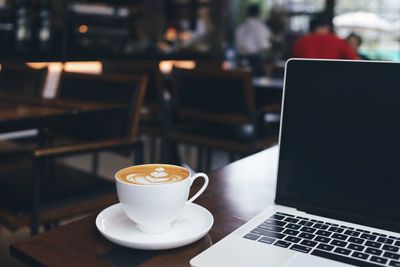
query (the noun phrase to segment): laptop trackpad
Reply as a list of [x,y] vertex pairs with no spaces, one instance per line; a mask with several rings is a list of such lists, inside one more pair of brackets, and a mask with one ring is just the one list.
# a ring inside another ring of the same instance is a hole
[[320,266],[329,267],[341,267],[350,266],[350,265],[325,259],[320,257],[312,256],[305,254],[296,254],[283,266],[286,267],[297,267],[301,266],[314,267],[322,267]]

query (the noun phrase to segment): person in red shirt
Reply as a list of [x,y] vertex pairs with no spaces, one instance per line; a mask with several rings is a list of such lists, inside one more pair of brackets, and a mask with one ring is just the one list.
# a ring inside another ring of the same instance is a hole
[[331,32],[331,28],[328,21],[325,16],[319,15],[310,21],[310,27],[311,33],[299,38],[294,44],[292,51],[292,56],[298,58],[310,58],[333,59],[358,59],[357,53],[350,47],[346,41],[341,39]]

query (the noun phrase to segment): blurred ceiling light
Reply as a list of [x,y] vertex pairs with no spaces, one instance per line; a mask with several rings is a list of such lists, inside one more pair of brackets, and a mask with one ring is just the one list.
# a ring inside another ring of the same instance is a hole
[[196,67],[196,63],[193,61],[179,61],[170,60],[166,61],[161,61],[159,64],[159,68],[162,73],[167,74],[171,73],[171,72],[173,68],[174,67],[186,69],[193,69]]
[[78,29],[79,32],[82,33],[87,33],[88,31],[88,26],[86,25],[80,25]]
[[165,34],[165,38],[167,41],[171,41],[171,42],[176,40],[178,35],[178,33],[176,29],[172,28],[168,28]]
[[63,63],[59,62],[51,62],[53,63],[49,63],[48,66],[49,72],[54,73],[58,73],[62,71],[63,67]]
[[39,69],[47,67],[50,63],[51,62],[27,62],[26,65],[31,68],[35,69]]
[[67,72],[87,73],[92,74],[101,74],[102,72],[102,63],[99,61],[89,61],[87,62],[66,62],[64,65],[64,71]]

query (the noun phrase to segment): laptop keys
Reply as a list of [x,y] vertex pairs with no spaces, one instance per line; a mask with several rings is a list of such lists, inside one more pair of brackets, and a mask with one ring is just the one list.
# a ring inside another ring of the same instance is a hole
[[382,254],[382,251],[377,249],[371,248],[367,248],[365,251],[366,253],[376,255],[378,256]]
[[360,245],[354,244],[349,244],[348,247],[350,249],[359,251],[363,251],[365,247]]
[[361,259],[365,259],[364,260],[368,258],[370,256],[367,254],[358,252],[354,252],[350,255],[353,257]]
[[330,245],[324,244],[320,244],[316,247],[319,249],[326,250],[326,251],[330,251],[335,247]]
[[339,233],[341,233],[345,231],[343,230],[345,229],[341,228],[335,226],[333,226],[329,228],[328,231]]
[[356,230],[352,227],[350,227],[341,225],[340,227],[343,228],[352,230]]
[[317,224],[319,223],[316,224],[312,227],[319,229],[325,230],[329,228],[329,226],[324,224]]
[[364,239],[357,238],[353,237],[351,237],[347,240],[350,242],[358,244],[362,244],[364,243]]
[[359,229],[355,229],[359,232],[364,233],[370,233],[370,231]]
[[313,240],[324,243],[328,243],[332,240],[331,239],[326,237],[320,236],[318,236]]
[[385,252],[383,255],[384,257],[396,260],[399,260],[400,259],[400,255],[398,254],[393,253],[389,252]]
[[300,231],[309,233],[313,233],[317,231],[317,230],[312,228],[306,227],[302,227],[300,230]]
[[344,234],[355,237],[358,237],[361,233],[354,231],[350,230],[346,230],[344,233]]
[[379,242],[391,245],[392,243],[393,245],[394,240],[382,237],[379,237],[377,241],[378,242]]
[[345,246],[349,243],[339,240],[332,240],[330,244],[341,247],[347,247]]
[[307,253],[311,251],[313,249],[310,247],[304,246],[296,244],[294,244],[294,245],[290,247],[290,249],[300,252]]
[[310,240],[314,238],[316,236],[313,234],[311,234],[303,232],[304,233],[302,233],[298,236],[306,239],[310,239]]
[[298,219],[297,219],[289,217],[289,218],[284,219],[284,221],[292,223],[296,223],[300,220]]
[[309,240],[304,240],[300,242],[300,244],[311,247],[315,247],[317,244],[317,242]]
[[338,239],[339,240],[347,240],[347,239],[349,236],[342,234],[336,233],[334,234],[330,237]]
[[345,255],[349,255],[351,252],[352,251],[344,248],[339,248],[339,247],[335,249],[334,252]]
[[309,221],[307,222],[302,226],[310,227],[314,225],[314,223]]
[[265,221],[264,224],[273,224],[271,225],[281,226],[281,227],[287,224],[287,223],[282,221],[271,219],[269,219]]
[[244,238],[262,243],[291,249],[299,252],[306,253],[358,266],[375,266],[388,264],[390,266],[400,267],[400,238],[377,233],[371,233],[365,230],[329,223],[313,219],[309,219],[284,213],[277,213],[269,218],[249,233],[243,236]]
[[318,235],[326,237],[329,237],[332,233],[327,231],[321,230],[319,230],[315,233]]
[[293,223],[286,225],[286,228],[295,229],[293,230],[297,230],[302,227],[300,225],[292,224]]
[[389,245],[385,245],[381,248],[384,250],[394,252],[398,252],[399,250],[399,248],[394,246]]
[[300,232],[295,230],[289,229],[287,229],[282,233],[294,236],[298,235]]
[[286,217],[281,215],[276,214],[272,216],[271,219],[282,220]]
[[252,234],[253,233],[249,233],[245,235],[244,238],[252,240],[256,240],[260,237],[261,237],[260,235]]
[[379,233],[373,232],[372,234],[376,235],[377,236],[383,237],[387,237],[387,235]]
[[292,243],[281,240],[278,241],[273,244],[276,246],[277,246],[285,248],[289,247]]
[[293,243],[297,243],[302,240],[301,239],[301,238],[296,237],[292,236],[288,236],[283,240],[289,241]]
[[284,228],[271,224],[262,224],[257,227],[259,228],[275,232],[281,232],[285,229]]
[[271,243],[275,242],[276,239],[271,238],[267,237],[263,237],[259,239],[258,242],[260,242],[268,244],[273,244]]
[[377,237],[377,236],[369,234],[365,234],[365,233],[360,236],[360,237],[364,239],[370,240],[371,241],[375,241]]
[[296,217],[293,215],[289,214],[280,212],[276,212],[276,214],[290,217]]
[[375,248],[380,248],[381,246],[381,244],[376,242],[370,241],[368,241],[364,244],[367,246]]
[[374,256],[372,256],[370,260],[370,261],[382,264],[384,264],[389,260],[380,257]]
[[265,230],[258,228],[251,230],[251,233],[261,235],[278,239],[282,239],[286,236],[284,234],[276,233],[278,232],[273,232]]

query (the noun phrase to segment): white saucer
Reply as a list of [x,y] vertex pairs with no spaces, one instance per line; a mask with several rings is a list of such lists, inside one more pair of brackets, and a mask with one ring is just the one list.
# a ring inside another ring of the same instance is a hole
[[126,247],[138,249],[155,250],[175,248],[189,244],[198,240],[207,234],[213,224],[214,220],[212,214],[206,209],[194,203],[189,203],[185,208],[184,212],[178,219],[173,222],[172,227],[168,232],[157,234],[146,234],[138,230],[135,223],[128,218],[120,206],[120,204],[116,204],[105,209],[96,217],[96,225],[98,229],[104,237],[112,242]]

